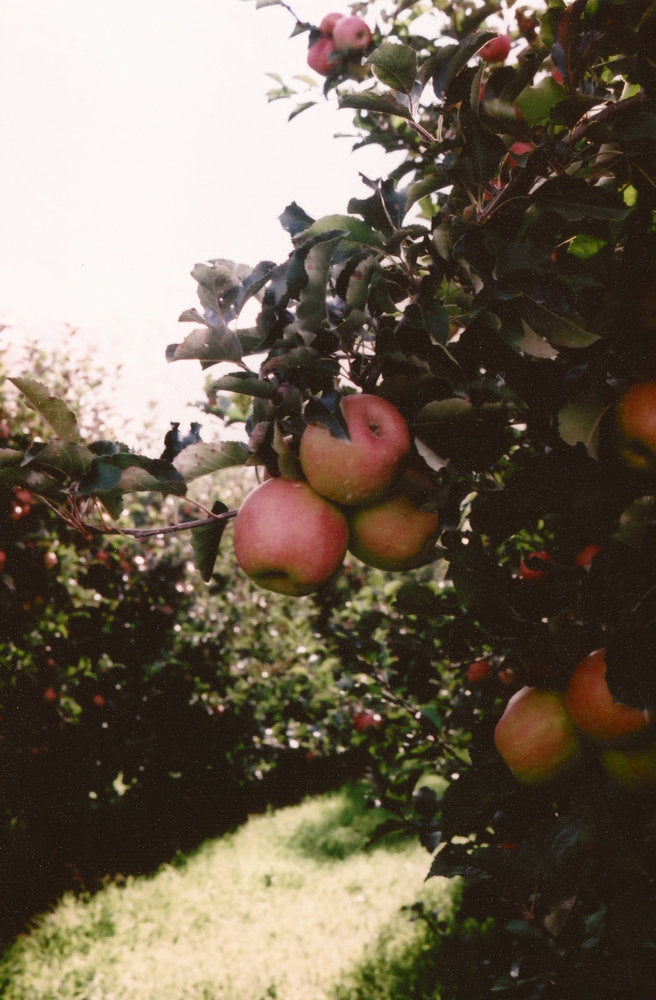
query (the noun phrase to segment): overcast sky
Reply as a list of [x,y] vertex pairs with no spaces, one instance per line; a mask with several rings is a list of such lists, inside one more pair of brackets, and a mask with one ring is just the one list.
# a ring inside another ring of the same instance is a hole
[[[189,329],[176,321],[182,310],[196,304],[195,284],[188,274],[195,262],[221,256],[254,264],[261,258],[284,260],[291,246],[276,217],[294,199],[312,216],[345,211],[349,196],[366,194],[357,172],[376,177],[390,169],[381,152],[352,152],[349,139],[334,140],[335,131],[350,131],[350,114],[323,103],[287,124],[293,103],[266,101],[266,91],[275,84],[265,74],[274,70],[291,82],[294,73],[308,73],[305,61],[307,36],[290,38],[294,23],[288,12],[276,6],[257,10],[250,0],[0,0],[0,137],[2,144],[2,183],[0,187],[0,321],[10,325],[0,336],[2,344],[36,333],[45,341],[60,339],[67,324],[78,328],[103,356],[122,361],[130,392],[126,403],[132,416],[140,394],[167,401],[166,419],[186,418],[184,402],[200,396],[203,378],[194,362],[165,365],[163,349]],[[333,5],[335,0],[291,0],[298,17],[317,22]]]

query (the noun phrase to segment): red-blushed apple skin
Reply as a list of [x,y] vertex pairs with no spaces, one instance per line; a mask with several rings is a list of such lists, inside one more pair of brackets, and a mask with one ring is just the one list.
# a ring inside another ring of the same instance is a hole
[[422,498],[407,493],[403,485],[378,502],[354,509],[349,515],[350,538],[348,550],[366,565],[388,571],[405,571],[425,564],[431,558],[439,531],[439,517],[437,512],[422,509],[418,504]]
[[613,749],[607,749],[602,754],[602,763],[606,772],[616,784],[620,785],[630,792],[640,794],[656,794],[656,745],[625,750]]
[[336,23],[346,16],[340,12],[332,12],[325,15],[320,23],[319,28],[322,35],[329,37],[331,37]]
[[314,492],[306,482],[276,478],[265,481],[253,489],[244,500],[235,519],[234,534],[235,557],[242,570],[260,587],[291,596],[302,596],[313,592],[330,578],[341,566],[348,542],[348,526],[345,516],[338,508]]
[[341,17],[333,27],[332,38],[337,49],[344,51],[361,51],[368,47],[372,38],[371,30],[363,19],[355,15]]
[[330,75],[338,61],[335,44],[330,37],[322,37],[308,47],[307,56],[307,63],[313,70],[321,75],[326,76]]
[[[528,565],[527,561],[521,560],[519,571],[519,575],[521,579],[536,581],[548,579],[552,576],[552,570],[547,566],[543,569],[535,569]],[[531,552],[528,558],[535,557],[546,563],[551,562],[555,559],[552,554],[546,551]]]
[[651,724],[650,715],[637,708],[623,705],[614,700],[605,678],[607,666],[605,659],[605,652],[602,648],[591,653],[578,664],[571,676],[566,695],[566,703],[569,714],[578,730],[591,740],[601,743],[610,744],[639,732]]
[[483,45],[478,54],[485,62],[504,62],[510,52],[511,44],[510,36],[506,35],[500,35],[492,39]]
[[481,682],[490,676],[492,669],[491,661],[485,660],[476,660],[469,664],[466,671],[466,677],[468,682],[473,684]]
[[620,398],[613,408],[614,427],[613,432],[613,448],[619,461],[634,472],[656,474],[656,381],[649,381],[635,384],[629,387]]
[[594,559],[601,552],[601,546],[593,543],[582,548],[577,554],[575,558],[575,565],[587,569],[589,569]]
[[511,771],[522,784],[537,785],[559,776],[577,759],[579,748],[577,732],[566,710],[564,694],[532,687],[523,687],[511,697],[501,718],[495,727],[494,741],[498,751]]
[[334,437],[326,427],[318,424],[308,424],[301,438],[299,456],[304,475],[317,493],[336,503],[346,505],[360,505],[381,497],[397,474],[400,464],[410,449],[410,433],[405,419],[391,403],[381,397],[370,394],[354,394],[343,397],[341,405],[351,440]]

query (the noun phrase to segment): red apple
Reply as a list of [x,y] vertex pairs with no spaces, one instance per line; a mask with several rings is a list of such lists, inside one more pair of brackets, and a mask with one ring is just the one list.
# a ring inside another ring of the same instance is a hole
[[601,550],[601,546],[594,544],[590,544],[583,547],[577,554],[575,558],[575,565],[587,569],[589,569],[594,559],[599,553]]
[[341,17],[333,26],[332,39],[337,49],[343,51],[361,51],[367,48],[371,42],[372,34],[366,22],[357,15]]
[[489,677],[492,669],[490,661],[482,659],[471,662],[467,668],[466,675],[467,681],[471,684],[479,683]]
[[328,37],[332,36],[335,25],[338,21],[346,16],[340,12],[333,12],[325,15],[320,23],[319,28],[321,34]]
[[341,511],[314,491],[306,482],[275,478],[263,482],[250,492],[243,502],[235,519],[234,542],[236,559],[243,571],[259,586],[280,593],[295,596],[308,594],[316,590],[335,573],[343,561],[348,541],[348,523]]
[[380,714],[365,710],[363,710],[354,714],[353,719],[354,728],[359,732],[363,732],[369,728],[378,728],[382,722],[382,718]]
[[570,679],[566,695],[566,703],[569,714],[579,731],[592,740],[608,744],[634,734],[647,727],[652,721],[650,714],[639,709],[621,704],[614,700],[605,678],[607,667],[605,659],[605,650],[600,649],[586,656],[576,667]]
[[53,702],[57,700],[58,696],[56,689],[50,686],[44,690],[43,694],[43,698],[47,701]]
[[309,46],[307,54],[307,63],[313,70],[323,76],[329,76],[334,70],[339,60],[333,40],[327,37],[321,37],[315,42]]
[[93,703],[98,707],[105,707],[106,701],[103,695],[99,693],[95,693],[92,698]]
[[656,474],[656,381],[635,383],[627,389],[613,407],[610,417],[610,448],[619,462],[633,471],[652,475]]
[[410,433],[405,419],[391,403],[381,397],[370,394],[353,394],[343,398],[341,408],[349,433],[348,439],[334,437],[327,427],[319,424],[308,424],[301,438],[299,456],[304,474],[315,491],[326,498],[340,504],[351,505],[362,504],[381,497],[397,474],[400,463],[410,449]]
[[539,784],[562,774],[578,755],[579,745],[576,731],[566,709],[564,695],[558,692],[531,687],[523,687],[511,697],[495,729],[494,740],[497,749],[509,768],[520,782],[530,785]]
[[431,559],[438,534],[439,517],[436,511],[423,508],[423,504],[432,497],[432,483],[427,478],[407,469],[397,488],[391,490],[389,494],[379,501],[354,509],[349,517],[350,536],[349,551],[367,565],[389,571],[405,571],[425,564]]
[[2,550],[0,550],[0,570],[1,572],[4,567],[7,559],[6,553]]
[[526,560],[521,560],[519,571],[519,575],[521,579],[534,581],[548,579],[553,575],[553,570],[547,566],[536,568],[529,564],[529,560],[534,558],[544,563],[553,562],[554,558],[552,554],[547,551],[541,550],[530,553]]
[[501,34],[485,43],[478,52],[479,55],[485,62],[496,63],[504,62],[509,54],[511,46],[511,40],[509,34]]
[[44,563],[47,568],[55,568],[58,564],[58,557],[54,551],[46,551],[43,557]]
[[629,750],[608,749],[602,753],[602,763],[606,771],[615,782],[631,792],[640,794],[656,792],[656,744],[651,746],[636,748]]

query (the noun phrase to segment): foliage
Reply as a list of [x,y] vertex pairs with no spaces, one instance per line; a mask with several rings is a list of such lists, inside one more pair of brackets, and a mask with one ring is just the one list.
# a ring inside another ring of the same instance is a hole
[[[413,463],[431,478],[442,527],[434,568],[371,592],[363,607],[351,568],[315,596],[319,633],[349,673],[344,682],[369,698],[387,723],[364,736],[376,757],[377,792],[404,822],[414,822],[429,847],[442,840],[430,872],[469,879],[460,916],[494,920],[496,962],[479,965],[478,993],[526,997],[644,997],[656,988],[653,795],[635,796],[608,780],[598,750],[586,744],[578,768],[566,780],[533,789],[517,784],[494,749],[492,732],[508,694],[524,682],[563,690],[576,663],[595,648],[607,647],[608,682],[616,698],[655,711],[654,474],[626,467],[618,451],[614,404],[631,383],[656,379],[654,284],[656,277],[656,77],[653,60],[656,19],[650,0],[552,0],[538,11],[514,8],[514,19],[498,4],[396,2],[381,13],[370,53],[342,61],[323,89],[354,117],[361,145],[375,144],[402,157],[387,178],[363,178],[367,193],[350,201],[347,214],[314,219],[294,203],[280,217],[293,245],[287,261],[246,268],[221,257],[194,268],[201,307],[182,314],[197,327],[168,353],[171,360],[196,359],[206,368],[221,365],[208,381],[208,410],[246,427],[243,444],[192,445],[171,463],[133,454],[122,446],[82,440],[73,415],[38,382],[18,382],[30,402],[52,425],[56,438],[28,451],[14,446],[0,452],[0,478],[7,488],[27,486],[94,537],[108,529],[93,511],[119,517],[123,493],[141,489],[182,496],[190,480],[250,464],[285,475],[305,426],[343,391],[375,392],[396,404],[413,433]],[[199,561],[206,577],[232,511],[217,507],[205,517]],[[512,34],[512,51],[504,64],[488,64],[476,54],[503,24]],[[490,682],[468,693],[458,671],[480,656],[494,664]],[[519,573],[523,557],[534,571],[545,567],[531,552],[551,553],[550,572],[536,582]],[[425,772],[449,782],[444,794],[419,791]],[[241,309],[252,299],[260,305],[254,327],[240,328]],[[576,555],[590,543],[601,550],[588,566],[578,565]],[[365,16],[372,6],[364,1],[351,7]]]

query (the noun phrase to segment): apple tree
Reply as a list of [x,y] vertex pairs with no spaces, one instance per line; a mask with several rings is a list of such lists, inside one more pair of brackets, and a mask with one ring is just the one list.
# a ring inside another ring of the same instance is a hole
[[[53,427],[54,437],[30,448],[0,450],[3,482],[34,490],[83,532],[104,534],[120,516],[123,494],[137,489],[183,496],[191,479],[211,475],[217,498],[202,516],[178,527],[193,530],[200,575],[211,580],[217,553],[244,509],[260,511],[242,530],[237,561],[258,585],[316,602],[319,627],[369,695],[374,711],[362,734],[371,742],[378,792],[409,823],[412,815],[433,855],[431,875],[463,876],[467,883],[454,936],[465,937],[473,915],[490,930],[475,951],[476,987],[454,983],[452,996],[643,998],[656,990],[656,874],[654,870],[656,771],[656,584],[654,526],[656,487],[656,65],[656,13],[650,0],[557,0],[529,6],[454,2],[351,3],[347,24],[301,22],[283,0],[259,0],[288,10],[293,34],[308,39],[308,64],[323,77],[317,99],[335,100],[358,129],[357,146],[376,145],[395,160],[388,177],[367,178],[344,212],[316,219],[296,202],[280,209],[291,247],[287,260],[245,266],[222,256],[194,267],[200,304],[180,317],[194,329],[168,350],[169,361],[196,360],[209,372],[207,409],[244,428],[243,440],[191,445],[170,460],[139,456],[111,442],[83,441],[72,414],[39,383],[24,377],[15,382]],[[579,714],[573,674],[602,714],[629,709],[640,724],[599,738]],[[357,602],[357,558],[399,574],[379,608]],[[222,470],[255,465],[264,481],[238,511],[221,501]],[[340,492],[356,454],[365,492]],[[395,543],[412,535],[426,521],[414,551],[394,552]],[[363,424],[348,417],[355,398],[368,407]],[[406,432],[388,431],[385,413],[392,407]],[[316,556],[326,560],[319,579],[304,576]],[[292,117],[317,102],[304,89]],[[124,534],[140,538],[152,532],[121,525]],[[428,772],[442,779],[436,790],[421,782]],[[309,542],[302,529],[317,508]],[[595,670],[578,672],[592,654]],[[272,96],[293,96],[296,83]]]

